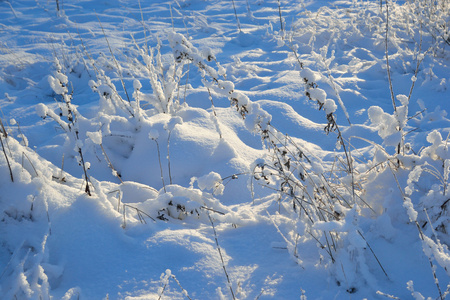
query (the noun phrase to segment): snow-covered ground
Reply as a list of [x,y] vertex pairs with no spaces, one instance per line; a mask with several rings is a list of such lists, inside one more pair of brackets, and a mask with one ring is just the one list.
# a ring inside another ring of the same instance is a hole
[[449,223],[450,121],[446,116],[450,106],[450,5],[448,1],[378,1],[248,0],[102,1],[84,0],[66,1],[0,1],[0,299],[412,299],[445,299],[450,281]]

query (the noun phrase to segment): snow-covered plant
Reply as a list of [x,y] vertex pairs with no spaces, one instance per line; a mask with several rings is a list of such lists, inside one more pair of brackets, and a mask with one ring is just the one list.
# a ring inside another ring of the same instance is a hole
[[[420,65],[424,58],[421,41],[416,43],[417,47],[415,54],[407,53],[416,61],[412,85],[409,95],[398,95],[396,99],[392,99],[394,112],[391,114],[384,111],[381,107],[373,106],[368,111],[369,117],[383,141],[383,146],[370,141],[375,149],[373,163],[365,166],[356,164],[348,143],[344,139],[336,118],[337,105],[317,83],[322,78],[327,77],[347,118],[347,114],[331,71],[330,64],[334,57],[332,50],[331,57],[327,58],[328,49],[335,49],[332,43],[339,39],[358,39],[358,37],[341,34],[347,26],[358,26],[359,30],[351,30],[362,34],[372,31],[371,22],[383,22],[378,16],[372,14],[370,3],[361,10],[350,13],[346,16],[356,16],[350,23],[338,19],[329,26],[321,26],[327,29],[323,32],[315,30],[317,23],[324,22],[319,18],[310,19],[304,22],[314,23],[314,26],[300,26],[303,41],[309,35],[304,32],[313,27],[310,39],[311,55],[327,73],[325,77],[312,70],[301,61],[298,52],[299,46],[293,42],[295,38],[295,31],[292,35],[290,47],[300,67],[300,77],[304,84],[306,97],[317,104],[319,109],[324,109],[327,118],[326,133],[336,131],[338,136],[337,148],[344,147],[345,159],[337,159],[345,171],[330,171],[331,177],[326,176],[325,170],[312,167],[315,158],[300,150],[301,155],[293,155],[292,143],[280,138],[278,144],[274,144],[273,165],[265,161],[254,164],[257,180],[263,180],[270,185],[278,175],[284,195],[280,200],[293,199],[293,210],[304,211],[304,214],[291,214],[292,220],[301,231],[294,229],[290,235],[285,235],[290,253],[298,260],[298,243],[305,242],[305,234],[318,239],[330,258],[330,262],[338,261],[345,267],[334,269],[337,280],[341,281],[356,282],[358,278],[349,279],[345,269],[354,267],[350,274],[359,274],[369,285],[376,286],[376,281],[368,270],[364,254],[368,246],[360,229],[357,221],[360,214],[357,204],[376,212],[366,203],[367,195],[365,191],[367,177],[371,179],[368,183],[373,184],[373,178],[381,178],[387,174],[376,170],[381,165],[389,169],[404,168],[410,170],[422,162],[418,159],[412,158],[411,147],[405,140],[410,129],[407,122],[411,120],[408,112],[411,95]],[[394,147],[396,151],[393,155],[388,154],[385,147]],[[320,43],[320,55],[314,51],[316,41]],[[355,218],[352,223],[347,217],[350,211]],[[380,35],[381,39],[387,46],[386,35]],[[411,203],[409,211],[413,216],[415,210]],[[325,8],[317,14],[327,14],[327,8]],[[393,38],[388,42],[394,42],[399,39]],[[403,47],[396,45],[399,51]],[[339,30],[333,30],[336,25]],[[357,166],[358,174],[354,171]],[[389,34],[396,34],[392,30]],[[332,13],[337,16],[337,11]],[[323,230],[313,230],[319,228]]]
[[391,146],[396,148],[397,154],[404,153],[404,141],[406,133],[404,129],[406,128],[408,119],[408,112],[409,98],[405,95],[397,95],[397,100],[399,100],[401,104],[400,106],[396,106],[393,114],[389,114],[383,111],[383,109],[377,106],[371,106],[368,111],[368,116],[374,126],[375,124],[379,135],[383,140],[384,145],[387,147]]
[[116,87],[112,81],[111,78],[106,75],[104,70],[100,69],[96,81],[92,80],[89,81],[89,85],[93,92],[98,92],[100,99],[100,110],[106,114],[124,116],[122,117],[134,116],[139,113],[139,107],[133,106],[128,102],[124,100],[117,90]]
[[[359,269],[365,269],[363,256],[365,242],[358,227],[355,213],[350,213],[347,217],[353,220],[345,223],[347,211],[355,211],[355,197],[350,184],[350,188],[336,184],[324,176],[325,171],[317,158],[309,154],[290,137],[276,130],[270,123],[270,116],[241,92],[236,91],[232,82],[220,79],[220,73],[206,63],[197,50],[185,37],[180,34],[173,33],[170,39],[176,61],[188,60],[198,67],[204,78],[210,78],[210,82],[204,81],[207,87],[228,98],[237,111],[245,120],[248,129],[260,135],[265,146],[269,152],[266,158],[255,162],[253,166],[253,179],[263,185],[271,187],[280,193],[280,208],[292,218],[296,225],[294,230],[286,240],[291,246],[290,252],[297,261],[301,264],[301,256],[296,249],[299,243],[313,242],[319,244],[320,252],[327,256],[330,263],[334,263],[338,257],[342,257],[346,250],[340,250],[350,246],[360,259],[356,263]],[[313,73],[310,69],[304,68],[301,73],[306,89],[306,96],[311,100],[318,103],[320,109],[324,109],[328,123],[324,130],[328,133],[338,129],[334,113],[337,107],[333,100],[327,99],[325,91],[319,88]],[[330,225],[339,222],[354,229],[341,231]],[[347,167],[347,176],[349,172],[350,167]],[[349,286],[349,292],[353,291]],[[366,278],[369,273],[365,272]],[[341,141],[342,136],[338,134]]]
[[[228,98],[232,106],[234,106],[240,115],[245,119],[245,123],[248,130],[253,131],[266,130],[270,123],[271,117],[268,113],[261,109],[257,103],[253,103],[244,93],[235,90],[234,82],[224,79],[225,69],[219,65],[217,70],[206,63],[216,59],[211,52],[203,52],[199,50],[185,37],[179,33],[172,32],[169,36],[169,40],[173,53],[176,62],[180,63],[184,61],[189,61],[198,68],[203,78],[203,82],[207,88],[214,90],[218,94]],[[210,82],[207,82],[209,77]]]
[[19,135],[21,139],[21,144],[25,146],[28,146],[28,140],[27,138],[21,130],[20,127],[19,123],[14,119],[11,119],[10,121],[10,125],[13,126],[17,126],[17,128]]
[[188,293],[182,286],[178,279],[175,276],[169,268],[165,271],[166,272],[161,274],[160,278],[160,282],[161,286],[158,290],[159,298],[161,298],[169,284],[170,280],[171,279],[175,281],[181,290],[184,297],[185,297],[190,300],[192,300],[191,299]]
[[39,299],[50,300],[50,287],[47,274],[46,274],[42,265],[47,258],[48,254],[47,245],[46,245],[48,236],[44,236],[44,239],[38,249],[35,249],[24,242],[15,251],[13,258],[10,262],[12,270],[5,270],[11,273],[6,282],[2,282],[2,292],[4,299]]
[[162,44],[159,38],[156,48],[144,49],[137,46],[140,55],[144,63],[148,78],[151,85],[153,94],[149,95],[145,94],[141,91],[142,85],[138,80],[135,80],[134,84],[134,91],[133,96],[138,106],[139,106],[139,102],[144,101],[153,106],[158,113],[167,113],[172,114],[181,107],[179,99],[180,93],[180,81],[183,76],[183,64],[177,64],[172,61],[167,65],[164,64],[162,60],[161,49]]
[[82,167],[86,183],[84,191],[91,197],[90,179],[87,170],[90,170],[90,163],[84,159],[83,150],[83,141],[81,135],[83,133],[80,129],[80,123],[84,123],[85,119],[79,114],[76,108],[72,103],[72,93],[69,94],[68,87],[69,82],[67,77],[64,73],[58,59],[55,57],[55,69],[54,76],[49,76],[48,79],[50,86],[56,94],[61,96],[61,98],[58,109],[60,113],[57,113],[41,102],[36,108],[38,115],[42,118],[50,117],[60,126],[67,135],[66,147],[73,147],[73,149],[77,154],[76,158],[79,166]]
[[407,185],[405,192],[409,198],[417,191],[421,191],[422,196],[419,197],[418,207],[422,210],[426,211],[430,218],[429,221],[423,213],[418,221],[425,225],[430,222],[429,227],[445,233],[449,231],[450,220],[445,216],[449,213],[448,199],[450,183],[449,179],[450,169],[450,152],[448,142],[448,138],[444,141],[441,134],[437,129],[427,135],[427,140],[431,145],[423,149],[419,154],[414,156],[415,163],[411,171],[408,176]]
[[449,1],[441,0],[431,2],[423,0],[411,0],[413,1],[408,1],[404,4],[405,10],[410,14],[410,22],[416,26],[423,26],[427,34],[428,34],[435,40],[438,47],[445,47],[445,44],[450,46],[450,5]]
[[[7,163],[10,175],[11,181],[14,182],[14,178],[13,174],[9,160],[5,145],[6,141],[6,139],[8,136],[8,134],[4,126],[1,117],[0,120],[0,142],[2,146],[2,150],[6,161]],[[5,142],[4,143],[3,138],[5,138]]]
[[332,74],[331,68],[331,64],[335,58],[334,50],[331,51],[331,55],[329,58],[327,57],[328,53],[328,46],[323,46],[317,54],[314,50],[311,53],[312,57],[314,57],[318,63],[322,68],[326,70],[326,74],[328,78],[328,84],[331,86],[335,93],[335,95],[341,108],[342,109],[349,124],[351,125],[350,118],[346,108],[340,96],[340,92],[342,89],[337,83]]

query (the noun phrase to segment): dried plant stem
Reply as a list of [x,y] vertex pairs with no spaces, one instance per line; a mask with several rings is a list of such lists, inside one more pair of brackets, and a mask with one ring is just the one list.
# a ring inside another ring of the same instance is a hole
[[[6,151],[5,146],[2,139],[2,134],[4,135],[5,139],[6,139],[8,135],[6,130],[4,126],[1,117],[0,120],[0,140],[2,147],[3,152],[9,169],[11,180],[13,183],[14,181],[13,175],[11,167]],[[11,155],[11,150],[10,153]]]
[[5,1],[9,6],[11,10],[14,15],[15,18],[17,18],[17,15],[12,6],[10,2],[8,1],[9,0]]
[[156,222],[156,220],[148,214],[142,210],[136,207],[124,203],[123,206],[124,212],[126,207],[129,207],[136,210],[137,213],[139,218],[139,221],[144,224],[148,224],[147,223],[143,217],[144,216],[146,216],[155,222]]
[[358,233],[363,239],[366,243],[369,249],[375,258],[380,267],[387,278],[389,279],[389,277],[387,273],[381,263],[378,258],[374,252],[372,248],[363,235],[360,231],[361,230],[357,230]]
[[[409,93],[408,97],[408,101],[410,101],[417,77],[418,71],[419,73],[419,68],[422,61],[418,56],[417,59],[416,68],[415,70],[414,79],[412,82]],[[421,23],[420,35],[419,50],[419,54],[420,54],[422,47],[422,25]]]
[[144,20],[143,13],[141,6],[140,0],[138,0],[139,8],[141,16],[141,20],[143,29],[145,45],[145,52],[148,56],[148,43],[146,31],[145,24]]
[[108,165],[114,172],[114,173],[116,176],[121,182],[122,183],[124,183],[121,177],[117,171],[114,167],[107,154],[106,153],[106,152],[102,144],[100,144],[100,145],[102,152],[104,155],[107,161]]
[[166,192],[166,189],[164,179],[162,166],[161,159],[159,144],[156,139],[153,139],[155,142],[157,146],[158,159],[160,168],[160,173],[163,186],[164,192]]
[[240,32],[242,32],[239,20],[238,18],[236,9],[234,0],[232,0],[233,7],[234,9],[234,13],[236,18],[237,24],[239,31]]
[[124,203],[123,206],[123,221],[122,228],[125,229],[126,227],[126,208]]
[[[436,272],[436,269],[431,259],[431,257],[428,257],[430,262],[430,266],[433,274],[434,280],[436,284],[440,297],[441,300],[443,300],[444,299],[439,283]],[[436,233],[433,227],[433,225],[429,216],[427,212],[426,208],[424,208],[424,211],[433,234],[435,236],[436,242],[436,243],[440,243]],[[423,239],[423,232],[422,234],[422,241]]]
[[81,36],[78,28],[77,23],[75,23],[77,31],[78,36],[80,40],[81,45],[90,63],[91,63],[94,70],[95,74],[98,80],[98,78],[100,73],[98,69],[95,64],[95,62],[87,48]]
[[[339,103],[339,104],[341,107],[350,126],[352,125],[348,112],[345,106],[344,105],[343,101],[340,96],[338,89],[333,76],[330,69],[327,65],[326,70],[327,68],[327,74],[331,84],[331,86],[335,92],[335,94]],[[325,63],[325,59],[326,58],[322,57],[323,62]]]
[[[432,272],[436,286],[438,290],[440,297],[438,297],[442,300],[444,299],[435,270],[436,268],[430,256],[426,255],[428,259]],[[389,163],[388,165],[390,170],[396,182],[398,188],[402,195],[402,198],[405,202],[406,196],[398,180],[397,176]],[[420,225],[416,219],[414,222],[418,231],[420,239],[422,240],[422,244],[425,240],[424,236],[425,236]],[[430,226],[432,227],[432,225],[430,222]]]
[[118,202],[117,211],[120,212],[121,198],[122,193],[120,189],[116,189],[118,190],[114,190],[107,193],[107,194],[118,193]]
[[[89,69],[85,59],[82,54],[77,47],[75,50],[77,55],[80,60],[82,60],[85,67],[86,73],[87,71],[88,76],[92,78],[92,76],[90,72],[89,73]],[[68,30],[68,34],[70,38],[72,45],[75,45],[74,40],[71,33]],[[78,31],[78,28],[77,29]],[[84,48],[84,45],[83,46]]]
[[395,112],[396,110],[397,112],[396,102],[395,104],[395,99],[392,82],[390,68],[388,50],[388,46],[389,26],[389,6],[388,4],[389,0],[386,0],[385,4],[386,6],[386,19],[385,40],[385,48],[386,68],[388,77],[390,93],[393,107]]
[[284,28],[282,18],[281,9],[281,5],[280,0],[278,0],[278,8],[279,12],[280,26],[281,31],[284,31]]
[[89,196],[92,196],[89,185],[90,179],[89,181],[89,176],[88,176],[86,167],[83,155],[81,148],[79,148],[78,152],[80,156],[80,158],[84,173],[86,182],[85,191]]
[[[355,192],[354,173],[350,149],[347,149],[346,143],[343,137],[339,126],[336,122],[335,115],[332,113],[326,115],[328,124],[325,130],[327,133],[331,131],[336,130],[338,135],[338,139],[340,143],[343,148],[347,163],[347,171],[352,177],[352,194],[353,202],[355,199]],[[292,47],[290,47],[301,69],[304,69],[304,64],[300,59],[296,50]],[[311,99],[309,95],[306,96]],[[314,84],[316,83],[311,83]]]
[[209,98],[211,103],[211,108],[213,112],[214,116],[216,120],[216,130],[218,131],[220,139],[222,139],[222,135],[221,131],[219,127],[218,118],[215,108],[214,103],[211,92],[210,91],[209,87],[207,87],[207,90],[209,94]]
[[175,276],[175,275],[172,274],[171,277],[178,285],[182,291],[185,296],[190,300],[192,300],[188,294],[188,292],[183,288],[181,284]]
[[168,168],[169,178],[169,183],[172,184],[171,168],[170,151],[170,142],[171,130],[168,131],[167,149]]
[[[116,59],[109,42],[103,27],[101,22],[97,14],[96,14],[99,24],[101,28],[106,41],[111,55],[116,66],[120,79],[121,83],[127,98],[128,102],[131,103],[125,84],[123,80],[123,77],[120,66],[119,65],[117,60]],[[134,117],[134,114],[129,110],[128,110],[133,117]]]
[[174,25],[174,21],[173,16],[172,7],[170,3],[169,2],[169,7],[171,18],[172,26],[172,30],[175,31]]
[[400,298],[392,295],[386,294],[380,291],[377,291],[376,294],[379,295],[386,297],[390,299],[395,299],[400,300]]
[[224,272],[229,286],[230,292],[232,296],[232,299],[235,300],[236,298],[233,290],[225,264],[222,253],[221,248],[219,244],[217,234],[214,223],[208,211],[207,214],[213,229],[215,240],[218,251],[221,261]]
[[29,158],[25,153],[26,152],[22,152],[22,168],[23,170],[24,161],[24,157],[26,157],[33,169],[37,177],[38,175],[38,173],[36,169]]
[[14,182],[14,180],[12,171],[10,163],[6,152],[2,137],[1,136],[0,134],[0,140],[2,147],[3,152],[9,169],[11,181]]

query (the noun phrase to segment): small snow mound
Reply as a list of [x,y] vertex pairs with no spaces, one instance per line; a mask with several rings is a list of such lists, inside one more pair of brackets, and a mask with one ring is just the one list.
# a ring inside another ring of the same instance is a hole
[[255,37],[252,35],[248,33],[245,33],[241,31],[235,40],[237,44],[243,47],[248,47],[255,43]]
[[222,180],[221,175],[215,172],[210,172],[210,173],[201,177],[197,178],[196,179],[198,185],[201,190],[212,190],[214,195],[222,195],[224,190],[224,185],[222,184]]
[[215,159],[221,159],[219,160],[226,159],[231,159],[237,156],[237,154],[234,148],[226,140],[222,139],[219,142],[212,155]]

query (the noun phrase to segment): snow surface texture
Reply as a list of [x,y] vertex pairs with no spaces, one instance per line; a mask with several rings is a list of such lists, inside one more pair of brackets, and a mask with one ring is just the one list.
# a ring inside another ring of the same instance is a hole
[[424,299],[445,299],[449,292],[450,246],[450,155],[449,144],[450,4],[446,1],[364,1],[260,0],[210,1],[190,0],[160,1],[22,1],[0,1],[0,144],[0,299]]

